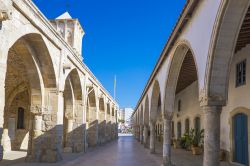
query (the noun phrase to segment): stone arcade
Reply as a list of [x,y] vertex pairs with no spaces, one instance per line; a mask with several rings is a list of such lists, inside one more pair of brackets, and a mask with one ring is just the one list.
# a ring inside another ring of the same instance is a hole
[[31,0],[0,0],[0,112],[0,161],[4,153],[13,150],[23,150],[27,151],[26,161],[45,162],[55,162],[62,159],[62,152],[84,152],[89,147],[94,147],[117,138],[117,111],[119,107],[115,100],[108,93],[84,63],[81,54],[84,32],[80,24],[77,19],[72,19],[67,12],[54,20],[48,20],[37,8]]
[[250,87],[250,74],[249,70],[250,62],[249,58],[250,50],[250,15],[249,0],[188,0],[181,14],[167,43],[164,48],[133,113],[134,136],[154,153],[155,151],[155,143],[159,142],[162,144],[163,158],[163,165],[172,165],[171,160],[171,140],[180,138],[192,128],[205,130],[203,160],[203,166],[219,166],[220,162],[219,156],[223,153],[227,161],[238,163],[245,165],[249,165],[250,155],[249,151],[250,147],[250,95],[249,91]]

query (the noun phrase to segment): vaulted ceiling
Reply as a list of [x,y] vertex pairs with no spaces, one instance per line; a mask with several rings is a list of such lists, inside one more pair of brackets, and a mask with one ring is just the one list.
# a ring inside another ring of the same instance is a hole
[[249,7],[244,19],[243,23],[240,30],[237,42],[236,44],[235,53],[240,50],[248,44],[250,44],[250,7]]
[[176,94],[183,90],[188,86],[193,83],[193,82],[197,80],[197,73],[194,59],[191,51],[189,50],[186,55],[183,61],[183,62],[179,75],[176,90]]

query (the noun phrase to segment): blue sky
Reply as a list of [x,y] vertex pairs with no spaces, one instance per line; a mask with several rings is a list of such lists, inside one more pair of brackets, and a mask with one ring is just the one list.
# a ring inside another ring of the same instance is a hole
[[91,70],[112,96],[113,94],[114,74],[117,78],[117,89],[116,98],[121,108],[126,107],[135,107],[147,81],[174,26],[184,5],[186,0],[180,0],[176,1],[170,0],[33,0],[38,7],[49,20],[55,18],[63,13],[67,10],[73,18],[78,18],[86,33],[83,39],[83,52],[84,62]]

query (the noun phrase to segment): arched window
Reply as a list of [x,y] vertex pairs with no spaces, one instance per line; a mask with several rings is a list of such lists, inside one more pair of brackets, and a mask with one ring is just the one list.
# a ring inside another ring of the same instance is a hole
[[172,131],[172,137],[175,137],[174,128],[174,121],[172,121],[172,127],[171,125],[172,129],[171,127]]
[[200,130],[200,117],[196,117],[195,120],[195,130]]
[[181,110],[181,100],[178,100],[178,112],[182,111]]
[[185,133],[189,133],[190,127],[189,123],[189,119],[187,118],[185,121]]
[[17,126],[17,129],[24,129],[24,109],[20,107],[18,109]]
[[177,127],[177,132],[178,130],[177,137],[177,138],[181,138],[181,122],[178,122]]

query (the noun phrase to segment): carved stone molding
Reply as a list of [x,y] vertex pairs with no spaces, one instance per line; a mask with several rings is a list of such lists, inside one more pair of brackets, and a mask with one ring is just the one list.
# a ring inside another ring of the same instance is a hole
[[163,113],[163,119],[170,120],[172,120],[174,112],[173,114],[173,112],[165,111]]
[[41,106],[35,105],[33,106],[31,106],[30,109],[31,113],[35,115],[42,115],[43,111]]

